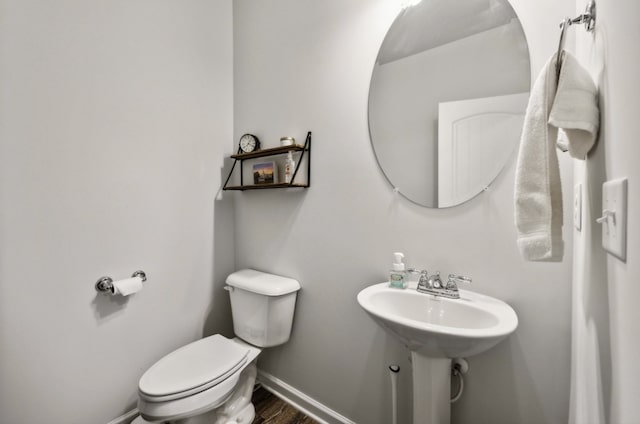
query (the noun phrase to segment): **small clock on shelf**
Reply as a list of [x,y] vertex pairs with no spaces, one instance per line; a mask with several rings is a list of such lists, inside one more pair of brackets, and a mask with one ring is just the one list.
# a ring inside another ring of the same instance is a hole
[[239,153],[251,153],[259,150],[260,146],[260,142],[257,136],[250,134],[245,134],[240,137],[239,144]]

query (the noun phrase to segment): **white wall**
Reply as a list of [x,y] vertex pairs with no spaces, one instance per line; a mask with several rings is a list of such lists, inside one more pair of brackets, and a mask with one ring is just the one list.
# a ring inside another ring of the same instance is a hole
[[[232,12],[230,0],[148,1],[105,0],[95,1],[0,0],[0,421],[4,423],[104,423],[135,406],[137,380],[146,368],[165,353],[186,342],[218,330],[228,330],[228,300],[221,287],[225,275],[234,269],[229,205],[221,203],[214,206],[223,154],[229,154],[232,135]],[[103,274],[124,279],[137,269],[146,271],[149,279],[142,292],[124,300],[96,294],[94,284]]]
[[[601,126],[598,144],[586,162],[578,163],[575,168],[575,181],[583,184],[584,205],[583,230],[574,234],[573,352],[571,411],[570,423],[603,423],[630,424],[638,422],[640,407],[636,399],[640,389],[640,365],[637,358],[640,353],[639,330],[640,310],[637,306],[640,290],[638,283],[640,275],[640,232],[637,219],[640,214],[640,170],[636,164],[640,155],[638,139],[638,115],[640,111],[640,81],[640,50],[636,47],[640,37],[640,30],[633,19],[640,14],[640,4],[632,0],[615,1],[599,0],[597,4],[597,20],[595,33],[591,35],[577,28],[578,58],[590,71],[600,90]],[[602,214],[602,183],[608,180],[627,177],[629,185],[627,258],[625,262],[605,253],[601,246],[601,227],[593,221]],[[584,1],[578,0],[575,9],[581,14],[584,9]]]
[[[234,4],[234,123],[236,139],[244,132],[255,132],[267,147],[276,145],[281,135],[303,136],[310,129],[314,135],[312,187],[305,191],[260,191],[236,193],[236,258],[238,267],[252,267],[297,278],[302,284],[292,338],[286,345],[264,351],[258,366],[358,423],[379,424],[391,422],[387,364],[401,364],[402,422],[408,422],[410,373],[406,350],[374,325],[356,303],[356,295],[363,287],[386,280],[392,251],[405,251],[409,265],[473,276],[473,290],[504,299],[516,309],[520,319],[519,329],[512,337],[488,353],[471,358],[464,398],[453,407],[453,423],[564,423],[568,420],[570,349],[571,230],[566,226],[567,254],[562,264],[527,263],[521,260],[516,247],[513,220],[514,162],[486,193],[459,207],[443,210],[421,208],[394,194],[376,164],[367,132],[367,102],[370,74],[381,42],[394,17],[394,2],[387,0],[322,1],[306,0],[274,0],[267,2],[236,0]],[[557,25],[562,16],[573,13],[573,1],[513,1],[529,40],[532,58],[532,75],[536,75],[557,46]],[[565,187],[573,187],[571,161],[563,156],[561,164]],[[565,190],[565,204],[570,205],[570,190]],[[570,222],[568,207],[564,222]]]

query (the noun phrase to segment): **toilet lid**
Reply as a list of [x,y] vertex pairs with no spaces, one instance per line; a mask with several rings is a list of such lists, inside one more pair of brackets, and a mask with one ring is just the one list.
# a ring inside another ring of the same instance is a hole
[[232,375],[247,362],[248,349],[220,335],[214,335],[209,337],[196,341],[176,350],[162,358],[146,371],[139,381],[139,390],[143,393],[150,396],[162,396],[173,395],[184,392],[194,393],[214,386]]

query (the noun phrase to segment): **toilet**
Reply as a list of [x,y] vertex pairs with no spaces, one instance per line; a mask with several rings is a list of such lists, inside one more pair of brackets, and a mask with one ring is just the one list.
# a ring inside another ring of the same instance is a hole
[[228,276],[226,289],[230,295],[235,338],[230,339],[218,334],[193,342],[166,355],[149,368],[138,381],[138,408],[141,414],[131,424],[156,423],[197,424],[251,424],[256,413],[251,400],[257,372],[256,362],[261,349],[282,344],[289,340],[292,326],[296,297],[301,284],[296,280],[245,268]]

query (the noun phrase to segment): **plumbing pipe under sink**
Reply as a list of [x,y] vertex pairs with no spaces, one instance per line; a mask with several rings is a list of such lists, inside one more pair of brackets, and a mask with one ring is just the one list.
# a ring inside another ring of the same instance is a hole
[[397,379],[400,368],[399,366],[394,364],[395,365],[389,365],[390,376],[391,380],[391,388],[392,410],[392,424],[397,424]]

